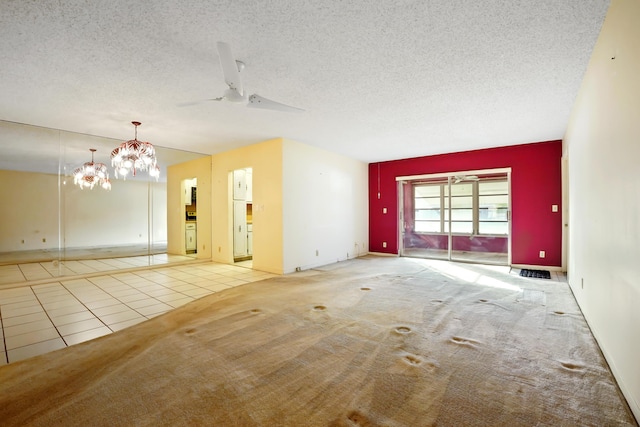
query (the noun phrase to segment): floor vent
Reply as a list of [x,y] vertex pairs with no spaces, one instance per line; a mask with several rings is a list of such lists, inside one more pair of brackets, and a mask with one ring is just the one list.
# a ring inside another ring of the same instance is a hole
[[537,278],[548,279],[552,278],[551,277],[550,271],[542,270],[521,269],[520,274],[521,275],[519,276]]

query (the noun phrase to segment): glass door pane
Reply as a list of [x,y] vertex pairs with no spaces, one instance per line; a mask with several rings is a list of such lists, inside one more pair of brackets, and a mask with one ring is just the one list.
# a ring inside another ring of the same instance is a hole
[[414,257],[449,259],[449,244],[448,235],[444,230],[448,225],[444,207],[444,188],[447,179],[439,178],[434,180],[426,180],[407,182],[401,182],[400,186],[401,204],[401,222],[400,226],[401,234],[401,250],[400,255]]
[[509,235],[509,186],[507,173],[495,174],[477,175],[462,177],[453,181],[451,190],[452,196],[451,210],[453,214],[451,227],[452,235],[452,247],[451,256],[452,260],[504,265],[508,265]]

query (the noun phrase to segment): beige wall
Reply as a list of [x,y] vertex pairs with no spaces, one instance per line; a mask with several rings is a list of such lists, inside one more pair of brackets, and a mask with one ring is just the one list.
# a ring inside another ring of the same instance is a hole
[[233,263],[233,239],[232,230],[233,216],[231,198],[232,185],[230,175],[234,169],[253,168],[253,269],[279,274],[283,274],[282,179],[282,139],[274,139],[264,142],[211,156],[212,184],[211,192],[212,198],[212,260],[225,263]]
[[1,170],[0,175],[0,220],[0,252],[15,252],[24,250],[98,247],[130,245],[147,245],[150,231],[152,242],[165,243],[167,239],[166,230],[166,192],[164,183],[134,181],[112,180],[112,191],[105,191],[98,187],[83,190],[72,184],[71,178],[63,176],[59,186],[58,175]]
[[186,254],[185,235],[185,212],[184,195],[182,184],[182,180],[197,178],[197,221],[196,236],[197,248],[196,259],[210,259],[212,254],[211,235],[212,228],[211,195],[211,157],[208,156],[167,167],[167,224],[168,236],[167,253],[172,254]]
[[571,288],[614,374],[636,417],[640,420],[640,370],[638,363],[640,352],[640,206],[640,77],[640,0],[613,0],[595,48],[577,99],[565,138],[565,155],[568,159],[569,197],[569,234],[568,275]]
[[[58,248],[58,228],[59,224],[58,191],[58,176],[56,175],[0,170],[0,234],[0,252],[9,252],[40,249]],[[42,242],[43,237],[47,242]]]

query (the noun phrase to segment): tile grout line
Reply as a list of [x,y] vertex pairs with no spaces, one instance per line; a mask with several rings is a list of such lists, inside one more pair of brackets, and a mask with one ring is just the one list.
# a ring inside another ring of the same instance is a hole
[[[42,303],[40,299],[35,291],[32,286],[29,286],[35,297],[38,302],[43,310],[45,314],[62,340],[66,347],[68,347],[68,345],[66,341],[54,323],[48,312]],[[8,358],[8,349],[7,351],[7,360]],[[62,286],[63,286],[59,281],[58,283]],[[21,346],[24,347],[26,346]],[[19,348],[21,347],[16,347]]]
[[[112,332],[114,332],[114,330],[109,327],[101,318],[95,313],[68,288],[63,284],[65,283],[60,282],[61,286],[75,298],[81,304],[96,318],[106,327]],[[53,326],[58,330],[56,325]],[[63,336],[63,340],[64,340],[66,344],[66,341]],[[88,279],[86,280],[93,284],[94,283],[90,282]]]
[[[124,305],[125,305],[130,309],[134,311],[148,320],[151,318],[141,313],[136,309],[132,307],[127,303],[123,301],[121,301],[118,297],[114,296],[109,292],[103,288],[96,284],[93,284],[108,294],[113,298],[114,298]],[[165,304],[166,305],[170,305],[159,300],[153,296],[139,289],[132,286],[132,285],[122,281],[121,279],[114,277],[113,278],[121,283],[126,285],[147,296],[148,297],[153,299],[159,303]],[[156,285],[162,286],[166,289],[173,291],[172,289],[166,287],[159,283],[153,282]],[[190,296],[178,291],[174,291],[180,293],[186,297],[194,298]],[[139,277],[145,279],[141,276],[137,276]],[[190,283],[185,282],[186,285]],[[175,307],[171,306],[173,310]]]

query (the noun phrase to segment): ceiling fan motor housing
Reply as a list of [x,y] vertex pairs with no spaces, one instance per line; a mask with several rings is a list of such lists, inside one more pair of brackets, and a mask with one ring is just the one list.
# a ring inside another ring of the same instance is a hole
[[239,103],[245,101],[245,98],[238,90],[230,88],[224,91],[224,99],[230,102]]

